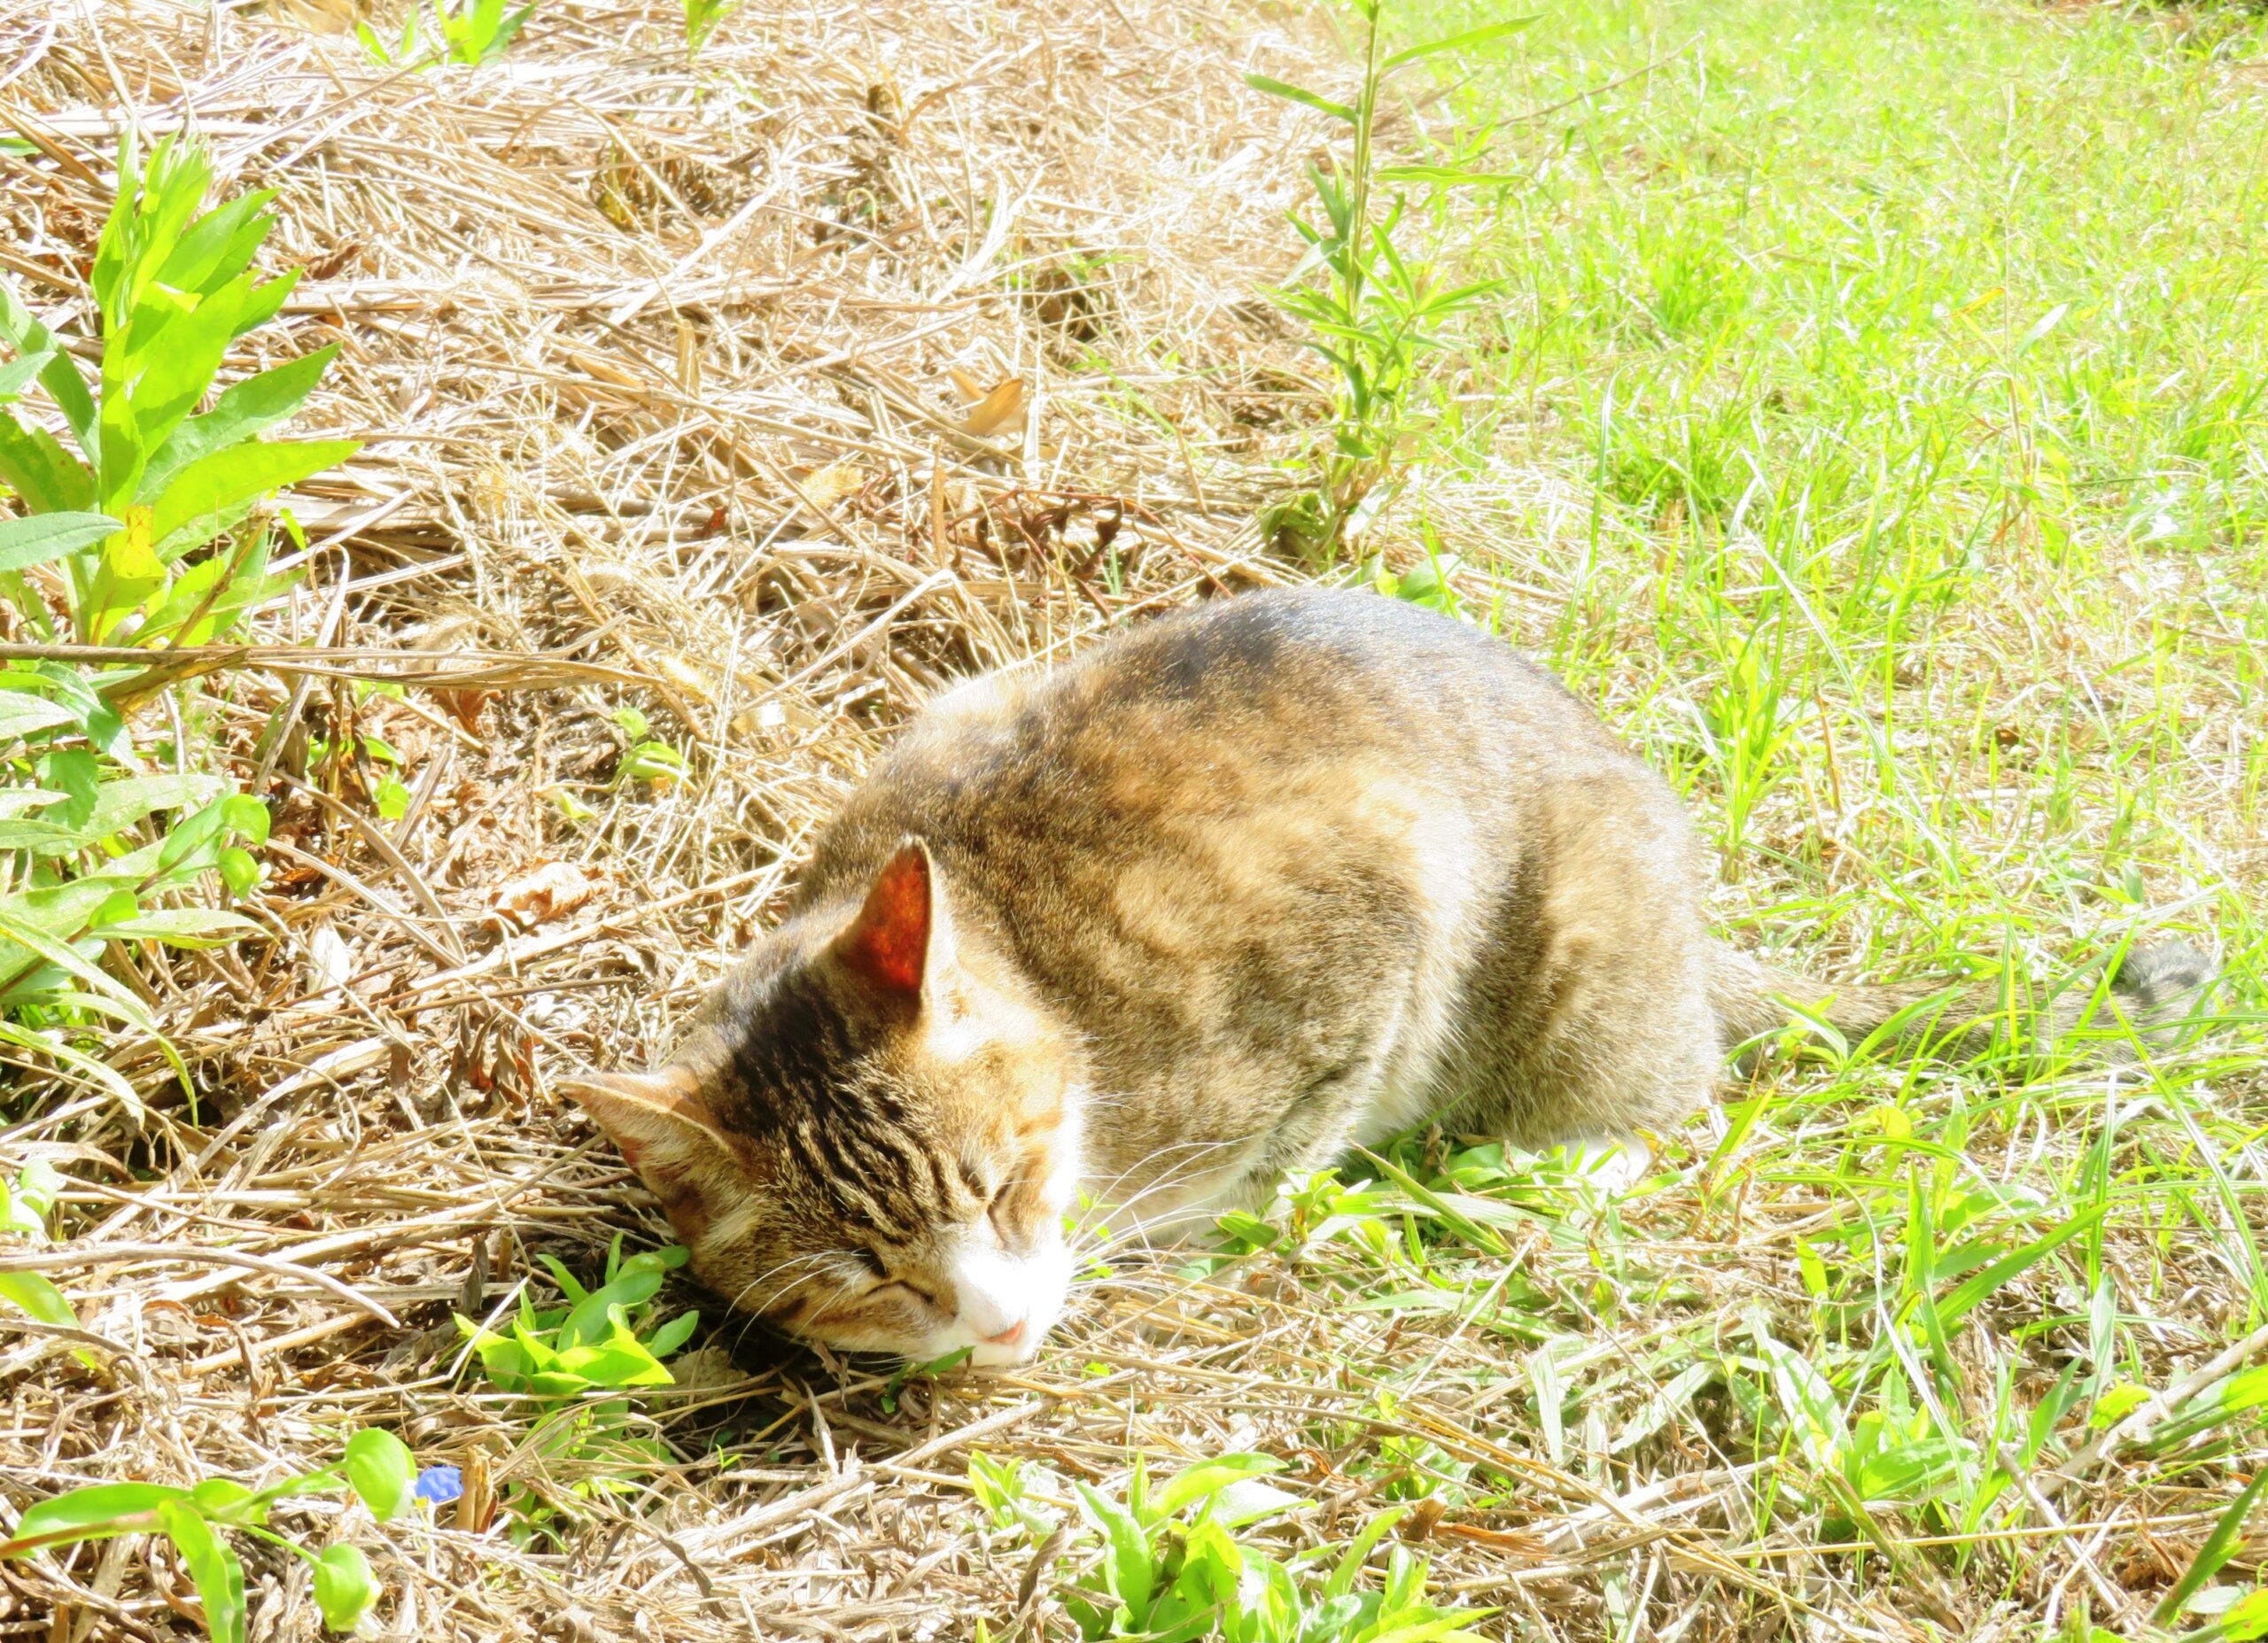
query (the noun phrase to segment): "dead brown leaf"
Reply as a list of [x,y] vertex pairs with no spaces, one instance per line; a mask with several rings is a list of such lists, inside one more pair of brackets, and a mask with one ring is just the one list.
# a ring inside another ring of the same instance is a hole
[[574,863],[551,860],[517,876],[491,892],[488,902],[494,916],[524,932],[583,907],[597,895],[602,885]]

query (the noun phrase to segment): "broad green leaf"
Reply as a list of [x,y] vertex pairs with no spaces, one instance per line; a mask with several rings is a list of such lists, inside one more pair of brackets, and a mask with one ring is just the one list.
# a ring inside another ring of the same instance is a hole
[[259,884],[261,870],[256,858],[248,850],[231,846],[221,850],[215,864],[230,895],[241,897],[249,895]]
[[[72,947],[5,911],[0,911],[0,934],[49,963],[70,973],[93,990],[112,1000],[116,1011],[155,1037],[159,1036],[142,1001],[117,980],[110,976]],[[0,948],[0,965],[9,964],[12,957]]]
[[[161,283],[182,291],[207,295],[237,276],[248,266],[252,255],[268,231],[268,224],[253,221],[254,217],[274,197],[274,190],[251,191],[235,198],[200,217],[182,237],[165,261],[158,275]],[[247,244],[245,236],[247,229],[254,236]]]
[[190,1489],[189,1504],[210,1521],[236,1524],[265,1523],[267,1497],[229,1478],[206,1478]]
[[0,788],[0,817],[13,817],[28,810],[44,809],[66,801],[68,794],[36,788]]
[[673,1384],[673,1377],[626,1329],[605,1343],[578,1346],[561,1352],[556,1359],[555,1373],[611,1389]]
[[31,1272],[0,1272],[0,1301],[7,1302],[35,1320],[60,1327],[75,1328],[80,1325],[76,1314],[58,1288],[43,1275]]
[[[4,283],[0,283],[0,333],[22,356],[46,356],[46,362],[40,369],[39,379],[63,414],[82,451],[91,451],[96,438],[96,409],[74,360],[57,345],[50,331]],[[81,503],[61,503],[55,506],[84,506]]]
[[245,272],[200,300],[193,310],[166,322],[148,349],[147,363],[131,392],[130,407],[143,461],[131,477],[113,474],[106,468],[103,477],[105,494],[120,504],[139,496],[148,458],[154,455],[208,391],[252,291],[252,276]]
[[346,1443],[344,1467],[353,1491],[379,1522],[388,1521],[396,1516],[409,1500],[417,1471],[410,1450],[395,1435],[381,1429],[369,1428],[359,1430]]
[[36,1503],[26,1509],[18,1523],[14,1540],[0,1549],[0,1555],[19,1554],[24,1542],[66,1536],[73,1540],[88,1540],[151,1531],[158,1526],[153,1515],[161,1505],[186,1500],[187,1491],[144,1482],[93,1484]]
[[19,398],[25,388],[31,383],[56,355],[52,348],[21,354],[16,359],[0,365],[0,403],[11,402]]
[[223,797],[221,802],[229,829],[245,839],[254,847],[264,845],[269,837],[272,817],[268,806],[256,797],[245,794],[230,794]]
[[173,1541],[197,1588],[205,1610],[206,1627],[214,1643],[245,1643],[246,1618],[243,1569],[237,1558],[192,1507],[183,1501],[167,1501],[156,1508],[166,1532]]
[[0,517],[0,571],[19,570],[43,563],[93,545],[122,528],[119,522],[103,514],[76,511],[37,513],[20,518]]
[[1074,1484],[1084,1515],[1104,1538],[1107,1554],[1105,1565],[1112,1591],[1122,1604],[1138,1616],[1146,1610],[1153,1589],[1154,1568],[1145,1530],[1129,1509],[1083,1482]]
[[1212,1498],[1208,1515],[1215,1521],[1231,1527],[1239,1527],[1278,1514],[1303,1509],[1310,1503],[1303,1497],[1252,1477],[1234,1480]]
[[1379,1540],[1405,1514],[1406,1507],[1394,1507],[1374,1515],[1340,1555],[1326,1585],[1326,1597],[1336,1598],[1351,1593],[1367,1559]]
[[151,509],[135,504],[123,508],[123,527],[104,540],[91,576],[86,579],[76,616],[81,632],[91,642],[105,643],[151,592],[164,585],[167,572],[152,548]]
[[1755,1342],[1770,1371],[1775,1390],[1783,1414],[1797,1434],[1802,1453],[1815,1464],[1824,1468],[1835,1466],[1850,1442],[1844,1409],[1830,1383],[1808,1359],[1758,1328],[1754,1333]]
[[97,838],[119,833],[156,810],[182,809],[203,805],[219,795],[227,784],[219,776],[198,774],[174,774],[151,777],[127,778],[105,783],[98,790],[95,808],[85,826]]
[[369,1561],[358,1547],[340,1542],[326,1548],[315,1562],[313,1575],[314,1593],[327,1629],[341,1631],[353,1631],[375,1603],[378,1590]]
[[659,1263],[641,1255],[625,1264],[617,1277],[596,1290],[591,1291],[574,1306],[559,1328],[558,1343],[562,1349],[601,1339],[609,1332],[610,1314],[646,1303],[657,1292],[664,1278]]
[[[76,1313],[60,1290],[43,1275],[32,1272],[0,1273],[0,1302],[10,1303],[37,1321],[65,1328],[80,1328]],[[101,1367],[94,1353],[83,1347],[74,1347],[71,1355],[91,1370]]]
[[0,688],[0,748],[42,732],[74,724],[80,716],[72,707],[26,691]]
[[149,453],[140,435],[124,372],[127,354],[113,339],[106,345],[98,420],[99,445],[95,468],[97,506],[107,511],[120,511],[133,493]]
[[1397,51],[1386,58],[1383,66],[1386,72],[1431,56],[1465,50],[1524,30],[1538,19],[1538,14],[1529,14],[1488,24]]
[[91,509],[95,497],[92,476],[85,465],[67,453],[58,440],[43,428],[19,423],[12,415],[0,411],[0,481],[15,492],[35,515],[82,512]]
[[170,871],[223,835],[228,828],[225,795],[178,819],[162,840],[157,867],[161,873]]
[[1327,99],[1315,93],[1261,74],[1248,72],[1245,77],[1247,83],[1254,89],[1301,105],[1351,124],[1357,119],[1357,112],[1354,107]]
[[292,415],[306,399],[338,350],[336,343],[237,383],[222,391],[209,412],[183,422],[149,461],[136,500],[152,501],[183,468],[216,452],[234,446]]
[[132,908],[132,881],[120,881],[106,873],[84,875],[68,882],[0,897],[0,921],[30,929],[45,940],[57,941],[75,937],[108,910],[122,893],[128,899],[122,904],[129,914]]
[[1257,1453],[1237,1453],[1202,1461],[1184,1469],[1156,1490],[1146,1502],[1142,1517],[1152,1524],[1171,1516],[1187,1506],[1204,1500],[1239,1480],[1280,1471],[1286,1464],[1278,1458]]
[[358,441],[332,440],[240,445],[221,450],[184,466],[153,505],[152,535],[159,558],[169,561],[196,546],[239,517],[263,495],[296,483],[344,460],[361,448]]
[[2220,1637],[2231,1643],[2251,1643],[2268,1635],[2268,1589],[2256,1589],[2245,1594],[2219,1618],[2218,1624]]
[[300,270],[292,268],[255,288],[238,315],[236,332],[239,337],[272,319],[298,283]]
[[588,1296],[589,1290],[579,1282],[558,1258],[548,1252],[539,1252],[539,1258],[551,1272],[555,1281],[571,1303],[579,1303]]
[[683,1345],[699,1324],[701,1315],[696,1312],[688,1312],[679,1316],[658,1329],[645,1343],[647,1350],[656,1359],[665,1358]]

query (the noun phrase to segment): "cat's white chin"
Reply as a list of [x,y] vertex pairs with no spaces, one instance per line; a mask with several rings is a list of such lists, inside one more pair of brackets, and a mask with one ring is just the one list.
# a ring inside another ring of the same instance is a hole
[[968,1347],[970,1363],[989,1368],[1021,1364],[1034,1358],[1062,1314],[1073,1264],[1070,1252],[1059,1243],[1021,1257],[995,1247],[983,1248],[973,1238],[954,1261],[954,1277],[962,1302],[961,1314],[935,1339],[932,1358]]

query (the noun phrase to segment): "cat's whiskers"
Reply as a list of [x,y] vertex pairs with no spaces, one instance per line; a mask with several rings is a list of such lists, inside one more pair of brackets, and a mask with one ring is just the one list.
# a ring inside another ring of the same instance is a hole
[[[1105,1183],[1095,1208],[1080,1222],[1068,1245],[1075,1256],[1096,1259],[1148,1235],[1156,1228],[1143,1221],[1137,1209],[1144,1201],[1181,1187],[1200,1172],[1211,1153],[1248,1145],[1251,1136],[1213,1141],[1186,1143],[1153,1153]],[[1191,1154],[1123,1202],[1110,1203],[1103,1195],[1137,1171],[1154,1166],[1158,1159],[1180,1151]],[[1107,1222],[1119,1220],[1122,1228],[1113,1231]],[[1132,1213],[1130,1225],[1122,1219]],[[1099,1239],[1087,1235],[1100,1232]]]
[[827,1274],[819,1264],[824,1262],[843,1263],[855,1263],[859,1259],[855,1251],[838,1248],[808,1253],[783,1261],[744,1284],[727,1304],[738,1310],[749,1296],[771,1278],[801,1265],[814,1268],[792,1283],[769,1296],[754,1310],[759,1314],[771,1311],[805,1283]]

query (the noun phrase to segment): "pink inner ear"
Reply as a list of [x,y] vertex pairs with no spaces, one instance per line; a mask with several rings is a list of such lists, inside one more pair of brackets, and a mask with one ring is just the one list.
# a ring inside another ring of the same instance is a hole
[[893,856],[872,886],[859,915],[843,938],[841,949],[846,960],[875,984],[895,992],[918,993],[923,981],[931,918],[930,869],[925,851],[911,844]]

